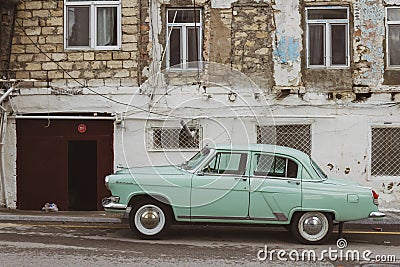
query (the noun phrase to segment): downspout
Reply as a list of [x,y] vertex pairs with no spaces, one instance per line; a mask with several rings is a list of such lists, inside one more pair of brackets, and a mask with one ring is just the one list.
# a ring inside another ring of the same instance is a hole
[[[2,105],[4,100],[15,90],[15,86],[17,83],[17,81],[13,81],[13,85],[0,97],[0,109],[1,115],[0,128],[0,167],[1,193],[0,205],[7,207],[6,191],[5,180],[4,155],[4,150],[6,134],[7,124],[7,113],[6,109]],[[12,22],[10,26],[11,28],[9,32],[8,41],[8,46],[6,52],[6,66],[0,66],[1,68],[5,67],[6,72],[6,79],[10,79],[10,61],[12,50],[12,43],[15,27],[15,23],[17,10],[17,6],[20,0],[0,0],[1,6],[11,9]],[[10,82],[2,80],[1,82]],[[0,24],[1,28],[5,25],[1,25]],[[2,76],[4,76],[4,72]]]
[[4,150],[6,133],[7,125],[7,113],[3,106],[2,107],[3,102],[15,89],[15,84],[9,88],[0,98],[1,119],[0,126],[1,124],[0,135],[0,170],[1,190],[2,192],[0,205],[7,208],[6,188],[5,181],[4,155]]

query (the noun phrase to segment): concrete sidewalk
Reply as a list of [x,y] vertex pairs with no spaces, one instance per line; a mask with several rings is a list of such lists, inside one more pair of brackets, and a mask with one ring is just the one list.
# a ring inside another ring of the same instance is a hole
[[0,222],[23,222],[21,221],[30,222],[64,222],[87,223],[121,223],[123,219],[123,214],[112,213],[108,213],[104,211],[60,211],[56,212],[34,211],[30,211],[10,209],[0,208]]
[[[125,214],[108,213],[104,211],[63,211],[55,212],[33,211],[26,211],[10,209],[0,208],[0,222],[62,222],[85,223],[127,223],[127,219]],[[386,232],[393,231],[400,231],[400,212],[390,212],[384,211],[387,217],[376,219],[369,219],[347,222],[344,225],[344,230],[375,231],[382,231]]]

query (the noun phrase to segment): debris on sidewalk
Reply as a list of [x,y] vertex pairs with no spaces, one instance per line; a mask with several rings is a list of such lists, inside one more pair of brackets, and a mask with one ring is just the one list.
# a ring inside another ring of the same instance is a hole
[[59,211],[57,205],[54,203],[45,203],[45,204],[42,208],[43,211],[48,212],[57,212]]

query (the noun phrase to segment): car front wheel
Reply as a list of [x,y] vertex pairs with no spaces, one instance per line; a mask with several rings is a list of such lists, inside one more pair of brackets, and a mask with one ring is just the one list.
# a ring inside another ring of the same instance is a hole
[[318,244],[323,242],[328,239],[332,231],[333,225],[332,215],[319,212],[306,212],[304,213],[296,213],[293,218],[291,225],[291,231],[296,238],[296,239],[305,244]]
[[166,231],[169,226],[169,214],[168,210],[166,206],[156,201],[149,200],[147,201],[142,201],[134,205],[130,212],[129,219],[130,228],[139,238],[144,239],[159,239]]

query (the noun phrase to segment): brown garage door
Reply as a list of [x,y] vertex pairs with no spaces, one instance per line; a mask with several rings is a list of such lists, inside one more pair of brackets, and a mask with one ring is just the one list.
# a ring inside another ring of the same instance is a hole
[[49,123],[45,120],[18,119],[17,124],[17,208],[25,210],[40,210],[46,202],[56,203],[61,210],[101,210],[101,198],[110,194],[104,185],[104,177],[113,172],[113,121],[109,120],[53,120]]

